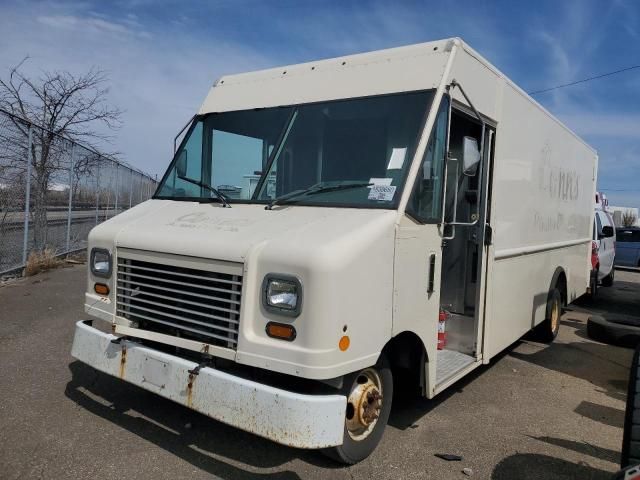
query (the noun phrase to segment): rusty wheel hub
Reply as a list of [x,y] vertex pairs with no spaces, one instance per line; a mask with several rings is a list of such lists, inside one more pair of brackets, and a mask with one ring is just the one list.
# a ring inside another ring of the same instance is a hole
[[383,403],[383,396],[381,380],[377,372],[373,369],[366,369],[359,374],[352,387],[347,403],[346,422],[347,430],[352,439],[357,440],[362,440],[368,436],[373,430],[381,411]]

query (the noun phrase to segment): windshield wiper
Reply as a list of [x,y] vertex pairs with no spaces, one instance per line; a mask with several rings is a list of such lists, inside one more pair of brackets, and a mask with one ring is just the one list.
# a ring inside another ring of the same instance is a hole
[[197,180],[184,176],[178,176],[178,178],[185,181],[201,187],[206,189],[214,194],[220,201],[224,207],[232,208],[228,202],[224,194],[223,194],[215,188],[201,182]]
[[327,185],[317,184],[305,189],[294,191],[272,200],[265,206],[265,210],[270,210],[275,206],[281,204],[286,201],[302,196],[311,195],[328,192],[372,186],[373,183],[360,182],[358,183],[350,183],[334,185]]

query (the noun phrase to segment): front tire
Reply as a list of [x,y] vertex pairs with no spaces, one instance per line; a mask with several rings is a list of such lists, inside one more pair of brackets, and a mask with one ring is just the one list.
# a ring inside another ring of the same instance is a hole
[[558,335],[563,308],[562,296],[558,288],[553,288],[549,293],[547,303],[545,320],[538,327],[539,336],[542,341],[546,343],[551,343]]
[[324,454],[341,463],[351,465],[359,462],[366,458],[374,451],[381,439],[390,414],[393,394],[393,376],[386,358],[383,353],[375,367],[366,368],[357,373],[345,376],[343,392],[347,397],[347,404],[344,429],[343,444],[323,451]]

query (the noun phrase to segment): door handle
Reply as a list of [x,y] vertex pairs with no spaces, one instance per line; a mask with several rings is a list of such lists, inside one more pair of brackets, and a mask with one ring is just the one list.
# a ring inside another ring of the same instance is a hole
[[435,266],[436,256],[435,254],[431,254],[429,258],[429,265],[428,284],[427,293],[431,294],[432,293],[434,292],[434,284]]

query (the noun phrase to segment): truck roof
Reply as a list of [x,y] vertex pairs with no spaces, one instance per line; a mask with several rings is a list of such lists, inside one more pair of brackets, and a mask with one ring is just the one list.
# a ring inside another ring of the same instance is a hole
[[[504,82],[555,121],[595,153],[594,149],[556,118],[499,70],[460,38],[455,37],[446,39],[278,67],[224,76],[215,82],[200,109],[199,114],[290,105],[348,98],[379,95],[436,88],[440,85],[447,70],[453,47],[458,47],[494,77],[493,83]],[[491,95],[483,95],[482,100],[471,97],[473,101],[494,102],[489,109],[478,109],[498,122],[496,107],[498,96],[495,88]],[[467,89],[469,83],[476,81],[477,77],[465,78],[456,78]],[[452,69],[454,76],[459,73]]]

